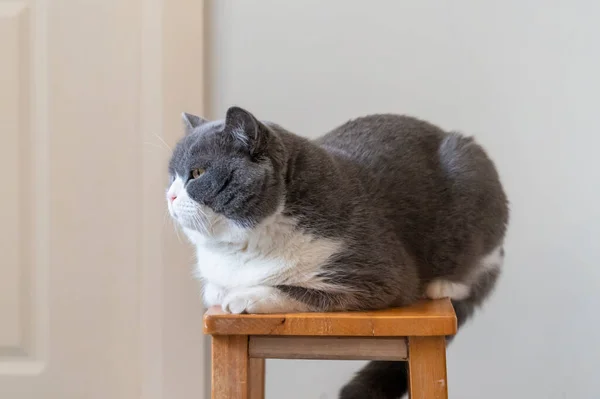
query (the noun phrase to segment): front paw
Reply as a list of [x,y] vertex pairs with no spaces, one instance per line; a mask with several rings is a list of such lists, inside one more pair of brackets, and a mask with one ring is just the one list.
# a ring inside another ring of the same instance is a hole
[[270,293],[268,287],[251,287],[249,288],[235,289],[229,292],[224,298],[221,305],[224,312],[235,314],[250,313],[258,313],[261,303],[268,300]]
[[221,305],[223,298],[225,295],[225,290],[217,285],[208,282],[203,285],[203,295],[204,303],[206,307],[211,307]]
[[305,306],[287,297],[275,288],[266,286],[256,286],[254,287],[247,287],[232,289],[224,298],[221,304],[224,312],[235,314],[248,313],[262,314],[267,313],[279,313],[305,311],[307,310]]
[[250,302],[249,298],[242,296],[230,295],[224,299],[221,306],[222,310],[227,313],[236,314],[248,313],[247,309],[249,308]]

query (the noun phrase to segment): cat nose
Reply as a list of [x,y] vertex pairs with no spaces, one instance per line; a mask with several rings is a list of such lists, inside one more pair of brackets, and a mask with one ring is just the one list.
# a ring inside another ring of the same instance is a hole
[[178,197],[174,194],[169,194],[169,200],[172,202]]

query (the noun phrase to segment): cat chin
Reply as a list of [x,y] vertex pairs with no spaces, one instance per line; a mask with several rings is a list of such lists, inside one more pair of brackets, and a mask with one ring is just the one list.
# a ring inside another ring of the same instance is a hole
[[182,229],[190,242],[195,245],[212,246],[222,244],[228,244],[245,243],[248,233],[247,229],[241,227],[223,216],[217,215],[217,217],[211,221],[211,223],[205,226],[199,226],[188,227],[182,225]]
[[191,244],[198,245],[202,243],[207,239],[210,237],[204,232],[201,232],[197,230],[185,227],[182,227],[182,229]]
[[[251,227],[244,226],[218,213],[207,207],[202,207],[200,210],[206,223],[196,224],[189,224],[178,222],[190,242],[195,245],[200,245],[212,247],[219,249],[224,246],[229,250],[235,248],[242,250],[248,245],[248,240],[255,236],[259,232],[264,232],[265,229],[272,229],[281,222],[284,208],[283,201],[278,207],[274,213],[266,217],[257,224]],[[296,224],[289,221],[283,224]]]

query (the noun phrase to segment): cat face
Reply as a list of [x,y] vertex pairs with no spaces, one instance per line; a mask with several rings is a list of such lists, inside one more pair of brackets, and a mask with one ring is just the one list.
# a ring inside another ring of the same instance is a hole
[[184,114],[183,119],[186,126],[186,135],[176,146],[169,164],[170,185],[167,191],[167,201],[170,214],[183,228],[196,231],[205,236],[215,235],[234,226],[238,228],[251,228],[275,212],[283,199],[284,187],[282,167],[283,157],[283,147],[272,131],[248,112],[238,107],[233,107],[228,110],[224,121],[209,122],[192,115]]

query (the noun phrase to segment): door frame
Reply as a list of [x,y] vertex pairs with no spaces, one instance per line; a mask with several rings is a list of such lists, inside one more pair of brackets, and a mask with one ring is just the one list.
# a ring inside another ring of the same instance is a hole
[[[173,267],[191,268],[191,248],[178,238],[169,220],[165,221],[166,202],[163,195],[167,179],[166,163],[170,153],[145,149],[142,153],[143,187],[142,191],[146,198],[141,214],[142,226],[140,285],[140,397],[144,399],[168,399],[172,397],[185,397],[186,388],[179,386],[178,381],[182,375],[194,374],[201,384],[204,397],[210,398],[210,361],[208,339],[204,337],[200,348],[190,348],[195,354],[202,357],[202,369],[188,370],[189,362],[176,360],[182,349],[177,341],[185,332],[186,326],[180,318],[175,320],[172,307],[198,308],[197,317],[189,321],[193,325],[191,329],[198,334],[202,321],[203,311],[198,286],[198,295],[190,302],[174,304],[173,299],[180,295],[178,286],[169,283],[169,274]],[[172,147],[183,134],[181,113],[185,111],[205,115],[207,100],[205,26],[206,0],[142,0],[140,83],[140,108],[139,127],[144,143],[151,143],[153,147]],[[164,179],[155,179],[158,173]]]

